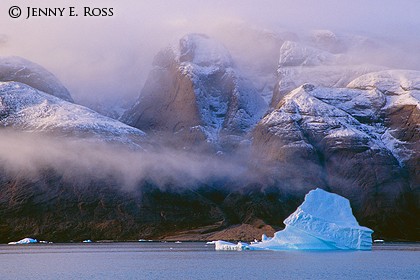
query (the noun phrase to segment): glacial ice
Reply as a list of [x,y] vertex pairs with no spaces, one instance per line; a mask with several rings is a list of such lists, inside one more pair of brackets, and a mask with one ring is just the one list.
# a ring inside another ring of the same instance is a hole
[[305,201],[283,222],[286,226],[284,230],[276,232],[273,238],[267,238],[264,234],[261,242],[255,243],[250,245],[240,242],[236,244],[223,241],[215,241],[215,250],[339,250],[370,250],[372,246],[371,229],[359,225],[353,214],[349,201],[345,198],[335,194],[327,192],[318,188],[315,190],[311,190],[305,197]]
[[38,243],[38,240],[37,239],[29,238],[25,238],[18,241],[14,242],[9,242],[8,244],[10,245],[23,244]]

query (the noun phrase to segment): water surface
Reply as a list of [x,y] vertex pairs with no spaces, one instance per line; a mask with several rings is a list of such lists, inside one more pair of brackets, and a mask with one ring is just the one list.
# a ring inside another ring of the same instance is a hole
[[171,242],[164,243],[156,242],[135,242],[127,243],[51,244],[11,245],[0,245],[0,278],[5,279],[168,279],[420,279],[420,244],[387,244],[375,245],[372,251],[285,251],[280,252],[266,251],[246,251],[240,252],[214,251],[213,245],[186,242],[178,244]]

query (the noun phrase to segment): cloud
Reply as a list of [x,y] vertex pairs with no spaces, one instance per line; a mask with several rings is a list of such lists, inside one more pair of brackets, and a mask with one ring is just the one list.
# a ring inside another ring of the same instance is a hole
[[146,181],[160,187],[164,187],[169,184],[179,187],[193,187],[205,183],[214,182],[218,180],[231,180],[244,181],[247,176],[247,170],[246,161],[241,160],[242,156],[232,155],[228,158],[222,158],[218,156],[173,149],[157,145],[147,151],[140,150],[136,151],[120,144],[100,143],[86,139],[67,138],[56,137],[30,132],[21,132],[9,129],[0,129],[0,166],[4,174],[35,179],[44,171],[52,170],[57,174],[73,181],[96,180],[111,180],[122,188],[131,189]]

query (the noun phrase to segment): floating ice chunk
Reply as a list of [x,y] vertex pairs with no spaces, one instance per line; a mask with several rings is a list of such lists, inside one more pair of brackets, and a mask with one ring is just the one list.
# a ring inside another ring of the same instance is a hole
[[234,251],[239,251],[250,248],[249,247],[249,244],[243,242],[239,242],[236,244],[224,241],[219,240],[214,242],[215,246],[215,250]]
[[352,213],[349,201],[345,198],[338,195],[330,193],[320,189],[310,191],[305,197],[305,201],[283,223],[287,226],[284,230],[276,232],[273,238],[268,238],[263,235],[262,241],[255,244],[241,246],[222,241],[216,242],[216,250],[241,250],[245,249],[256,250],[335,250],[339,249],[348,250],[370,250],[372,246],[372,240],[371,235],[373,231],[369,228],[360,226]]
[[8,244],[10,245],[23,244],[38,243],[38,240],[37,239],[29,238],[25,238],[16,242],[9,242]]

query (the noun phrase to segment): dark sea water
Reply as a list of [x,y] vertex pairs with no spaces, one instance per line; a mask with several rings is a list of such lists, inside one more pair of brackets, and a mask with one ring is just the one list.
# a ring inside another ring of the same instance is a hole
[[0,245],[0,279],[136,279],[420,279],[420,244],[407,244],[403,243],[375,245],[372,251],[284,251],[280,252],[266,251],[248,251],[238,252],[214,251],[213,245],[185,242],[180,244],[152,242],[127,243],[53,244],[15,245]]

